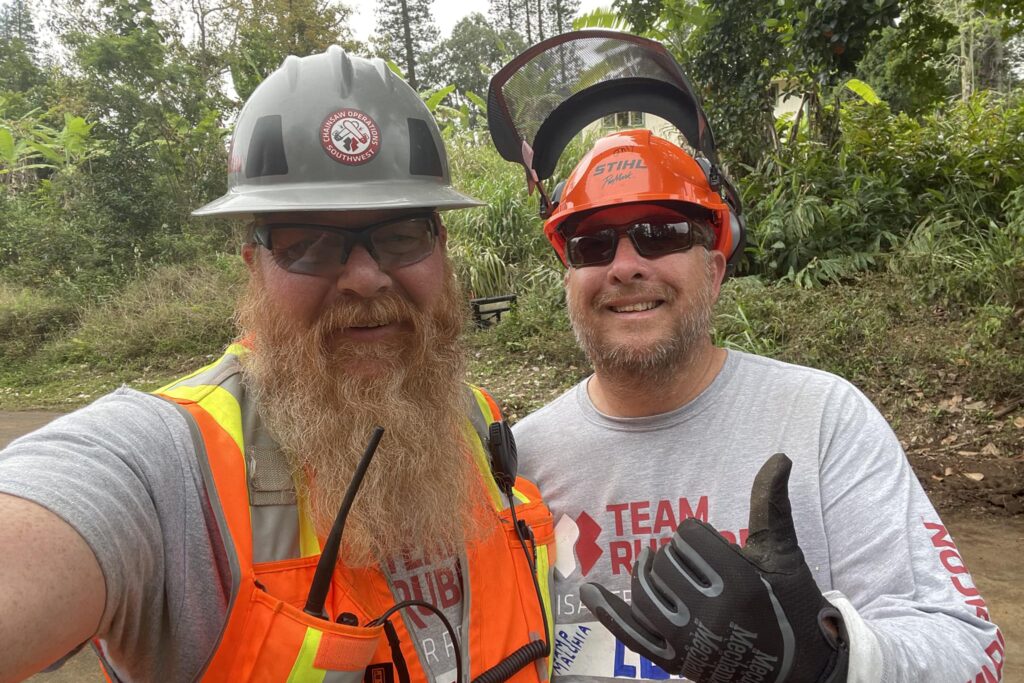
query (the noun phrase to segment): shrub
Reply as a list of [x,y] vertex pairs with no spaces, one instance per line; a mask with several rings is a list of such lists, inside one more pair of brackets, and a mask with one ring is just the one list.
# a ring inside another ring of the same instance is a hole
[[117,369],[143,367],[161,367],[179,371],[183,360],[217,353],[236,335],[233,320],[234,306],[242,280],[242,268],[236,258],[222,257],[213,261],[160,267],[132,282],[115,297],[87,308],[82,314],[81,323],[74,333],[46,350],[46,355],[64,362],[85,363],[97,368]]
[[[784,147],[781,154],[764,160],[741,181],[750,226],[749,271],[807,286],[843,281],[865,271],[883,269],[900,245],[911,241],[910,249],[919,254],[942,236],[967,236],[960,248],[949,244],[950,256],[979,248],[982,241],[1004,261],[1020,258],[1020,239],[1004,229],[1019,210],[1020,199],[1009,199],[1024,182],[1024,92],[1003,96],[985,92],[918,121],[902,114],[894,115],[884,106],[852,101],[843,106],[841,116],[843,135],[835,150],[801,138]],[[934,275],[943,276],[943,258],[934,258]]]
[[39,349],[44,343],[66,331],[75,323],[78,312],[76,306],[65,298],[51,296],[25,288],[17,288],[0,283],[0,362],[11,363],[26,358]]

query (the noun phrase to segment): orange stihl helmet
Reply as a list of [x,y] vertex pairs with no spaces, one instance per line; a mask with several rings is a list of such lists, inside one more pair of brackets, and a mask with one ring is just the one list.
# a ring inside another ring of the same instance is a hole
[[[726,275],[734,273],[743,253],[746,231],[740,196],[720,165],[714,135],[693,86],[666,47],[652,40],[616,31],[588,29],[558,35],[531,46],[499,70],[489,83],[487,115],[489,131],[497,151],[508,161],[523,165],[528,192],[539,192],[539,214],[546,220],[545,233],[565,263],[565,236],[557,230],[567,217],[586,210],[617,204],[643,202],[680,202],[709,214],[716,231],[715,247],[727,258]],[[620,112],[640,112],[657,116],[675,128],[694,152],[693,157],[669,141],[645,131],[627,131],[601,139],[566,180],[562,194],[557,187],[550,197],[544,189],[568,143],[590,123]]]
[[560,194],[557,187],[553,199],[555,209],[544,225],[544,231],[563,264],[567,264],[565,253],[567,235],[558,228],[571,216],[599,208],[632,203],[679,202],[683,213],[688,208],[708,217],[715,230],[715,248],[729,258],[735,249],[730,208],[718,193],[711,189],[706,172],[696,160],[675,144],[652,134],[650,130],[634,130],[614,133],[599,140],[574,169],[565,182]]

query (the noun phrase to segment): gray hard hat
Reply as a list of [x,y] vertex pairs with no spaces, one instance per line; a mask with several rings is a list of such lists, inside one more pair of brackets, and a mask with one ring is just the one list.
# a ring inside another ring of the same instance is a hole
[[239,113],[229,152],[227,194],[192,212],[201,215],[304,211],[423,208],[451,209],[483,205],[451,188],[446,152],[437,125],[419,95],[379,59],[367,59],[350,55],[336,45],[323,53],[301,58],[292,55],[257,87]]

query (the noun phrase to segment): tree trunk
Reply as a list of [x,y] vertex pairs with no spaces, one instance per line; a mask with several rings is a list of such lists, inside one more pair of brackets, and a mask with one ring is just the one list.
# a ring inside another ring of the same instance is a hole
[[993,53],[991,61],[992,65],[992,85],[999,93],[1004,91],[1005,82],[1003,77],[1004,73],[1004,61],[1005,57],[1004,48],[1004,42],[1001,37],[997,32],[993,31],[994,34],[993,39],[994,44],[992,49]]
[[526,34],[527,44],[533,44],[532,30],[531,25],[531,5],[530,0],[526,0],[524,4],[525,8]]
[[957,5],[957,17],[960,28],[959,32],[960,44],[960,56],[959,60],[961,87],[961,98],[965,101],[970,98],[973,91],[973,46],[969,44],[973,37],[964,3],[960,1]]
[[542,0],[537,0],[537,15],[536,13],[538,32],[539,40],[542,41],[545,39],[543,24],[543,9]]
[[411,32],[411,22],[408,7],[407,0],[401,0],[402,20],[403,36],[406,60],[406,74],[409,85],[415,90],[419,91],[415,70],[415,59],[413,51],[413,44]]
[[790,148],[795,148],[800,124],[810,93],[805,93],[802,97],[799,107],[794,116],[794,120],[792,125],[789,143]]

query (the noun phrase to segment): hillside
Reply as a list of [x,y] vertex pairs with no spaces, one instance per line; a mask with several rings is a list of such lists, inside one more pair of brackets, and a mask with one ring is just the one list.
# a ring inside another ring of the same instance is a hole
[[[893,425],[924,487],[941,510],[974,510],[1000,516],[1024,513],[1024,308],[939,306],[917,295],[913,282],[888,274],[865,276],[849,284],[806,290],[787,285],[766,285],[751,277],[727,282],[717,309],[715,337],[719,344],[835,372],[854,382],[872,399]],[[196,271],[171,268],[134,285],[120,298],[92,308],[25,345],[6,344],[0,371],[0,410],[44,409],[69,410],[124,382],[148,390],[208,361],[232,336],[230,291],[238,286],[238,272],[228,268],[198,274],[204,286],[194,286]],[[588,363],[576,347],[561,303],[524,296],[496,327],[466,333],[471,380],[488,388],[502,404],[510,420],[516,420],[558,395],[589,372]],[[33,316],[21,317],[22,340]],[[43,305],[37,315],[53,314]]]

